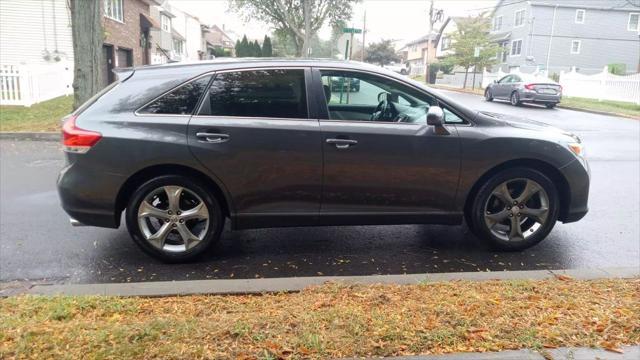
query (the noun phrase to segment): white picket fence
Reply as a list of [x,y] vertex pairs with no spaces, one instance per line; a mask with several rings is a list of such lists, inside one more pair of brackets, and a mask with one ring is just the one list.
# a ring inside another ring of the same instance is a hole
[[73,81],[73,68],[72,63],[68,62],[59,62],[61,63],[37,65],[0,65],[0,105],[11,105],[30,106],[36,103],[65,95],[69,95],[73,93],[72,83]]
[[[607,67],[604,67],[602,72],[597,74],[587,75],[578,73],[574,67],[568,72],[561,71],[559,79],[559,83],[563,88],[563,96],[572,97],[581,97],[595,99],[600,101],[607,100],[627,102],[631,102],[640,105],[640,73],[622,76],[618,75],[610,74]],[[501,78],[507,74],[521,74],[520,69],[515,69],[508,73],[504,72],[500,70],[494,73],[488,72],[483,70],[482,87],[484,88],[493,81]],[[531,74],[537,77],[547,78],[547,71],[536,71]]]
[[640,105],[640,73],[622,76],[618,75],[610,74],[606,66],[601,73],[590,75],[586,75],[577,73],[575,67],[569,72],[561,72],[559,82],[563,87],[563,95],[571,97],[582,97],[603,100],[630,102]]

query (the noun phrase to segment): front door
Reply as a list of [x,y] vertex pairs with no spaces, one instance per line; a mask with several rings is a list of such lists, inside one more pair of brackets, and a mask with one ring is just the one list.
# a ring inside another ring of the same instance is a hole
[[191,117],[188,132],[188,140],[193,153],[221,182],[230,194],[237,217],[236,227],[256,225],[255,221],[262,221],[268,218],[270,225],[277,225],[279,220],[290,225],[292,216],[304,217],[315,216],[319,213],[321,191],[322,171],[321,135],[318,121],[308,119],[307,92],[306,79],[311,77],[310,70],[302,68],[264,69],[220,72],[216,75],[197,115]]
[[[324,181],[321,214],[326,215],[348,213],[361,215],[372,214],[437,214],[452,211],[459,174],[459,145],[454,126],[450,127],[449,135],[438,134],[435,128],[426,124],[426,115],[429,107],[438,104],[437,99],[410,86],[393,79],[363,72],[334,70],[320,70],[315,73],[316,82],[321,82],[325,94],[326,116],[320,122],[323,137],[324,161]],[[350,84],[351,91],[333,85],[337,83]],[[357,84],[357,91],[352,89]]]

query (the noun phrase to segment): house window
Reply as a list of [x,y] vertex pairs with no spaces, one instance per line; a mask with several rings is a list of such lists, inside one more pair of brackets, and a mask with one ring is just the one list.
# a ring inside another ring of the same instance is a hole
[[451,43],[451,39],[447,37],[443,37],[442,39],[441,50],[444,51],[450,48]]
[[582,24],[584,23],[585,19],[585,15],[586,11],[582,9],[578,9],[576,10],[575,19],[575,23]]
[[571,44],[571,54],[578,54],[580,53],[581,45],[581,41],[579,40],[573,40]]
[[511,51],[510,55],[513,56],[519,56],[521,55],[522,45],[522,40],[520,39],[521,40],[516,40],[512,41],[511,46]]
[[501,30],[502,26],[502,22],[503,18],[502,16],[499,16],[494,18],[493,27],[493,31],[497,31]]
[[628,24],[628,28],[626,28],[630,31],[640,31],[640,13],[630,13],[629,15]]
[[109,18],[115,20],[122,22],[124,21],[123,12],[123,0],[104,0],[104,15]]
[[514,27],[519,27],[524,25],[525,13],[526,10],[524,9],[520,10],[515,12],[515,18]]
[[176,54],[183,54],[184,48],[184,44],[182,40],[174,39],[173,42],[173,49]]
[[171,19],[167,16],[163,14],[161,16],[161,24],[162,30],[166,32],[170,32],[171,30]]

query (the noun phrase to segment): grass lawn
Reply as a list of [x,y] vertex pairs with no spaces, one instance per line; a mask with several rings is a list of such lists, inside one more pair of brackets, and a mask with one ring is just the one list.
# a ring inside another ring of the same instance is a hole
[[362,356],[379,356],[499,350],[524,348],[539,349],[563,346],[601,347],[615,352],[620,345],[640,345],[640,279],[584,281],[560,278],[546,281],[507,281],[426,283],[407,286],[388,285],[354,286],[327,284],[295,293],[236,296],[194,296],[159,298],[76,297],[43,297],[21,296],[0,299],[0,358],[222,358],[245,359],[308,358],[317,359]]
[[63,96],[33,105],[31,107],[13,106],[0,106],[0,131],[7,132],[33,132],[56,131],[60,131],[60,119],[66,115],[72,112],[73,96]]
[[640,119],[640,105],[626,102],[606,101],[599,101],[592,99],[573,97],[563,97],[560,106],[564,106],[574,108],[578,108],[588,110],[601,111],[616,114],[621,114],[636,117]]

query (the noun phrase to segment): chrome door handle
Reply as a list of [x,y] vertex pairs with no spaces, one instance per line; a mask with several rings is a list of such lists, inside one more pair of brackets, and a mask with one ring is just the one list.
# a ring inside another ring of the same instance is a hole
[[215,143],[220,143],[224,142],[228,140],[230,136],[227,134],[219,133],[197,132],[196,135],[200,142]]
[[330,144],[334,144],[338,149],[345,149],[357,144],[358,142],[355,140],[347,139],[329,138],[331,139],[326,139],[326,143]]

